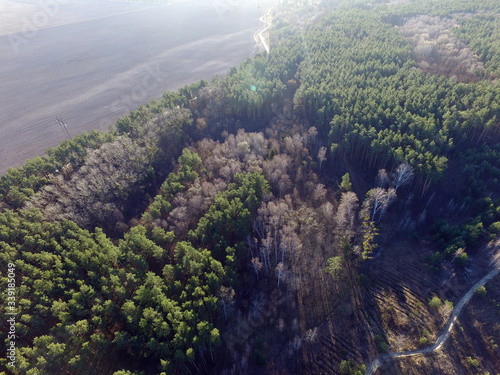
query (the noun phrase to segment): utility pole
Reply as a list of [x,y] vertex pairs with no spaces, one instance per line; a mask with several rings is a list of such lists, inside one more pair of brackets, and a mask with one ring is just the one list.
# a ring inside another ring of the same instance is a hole
[[71,137],[68,130],[67,126],[60,118],[56,117],[56,119],[58,123],[61,127],[63,131],[66,135],[68,139],[71,139]]

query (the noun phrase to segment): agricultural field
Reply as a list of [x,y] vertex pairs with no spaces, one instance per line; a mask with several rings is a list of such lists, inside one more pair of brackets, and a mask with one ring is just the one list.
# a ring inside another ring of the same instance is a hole
[[161,97],[163,92],[175,90],[187,84],[227,73],[229,69],[255,53],[254,35],[263,24],[258,19],[265,11],[256,5],[265,2],[252,1],[236,5],[235,1],[223,7],[215,2],[186,1],[155,5],[143,3],[57,0],[51,8],[41,7],[37,2],[2,1],[0,7],[6,20],[0,26],[0,141],[0,174],[5,173],[7,167],[14,167],[56,145],[66,138],[55,118],[61,117],[67,125],[71,136],[94,129],[106,131],[117,119],[153,99]]

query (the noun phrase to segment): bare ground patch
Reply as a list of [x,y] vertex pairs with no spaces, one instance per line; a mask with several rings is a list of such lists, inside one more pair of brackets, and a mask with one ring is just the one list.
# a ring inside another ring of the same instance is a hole
[[486,297],[475,296],[461,314],[449,340],[440,351],[433,355],[399,359],[381,368],[379,373],[404,374],[444,374],[448,375],[477,374],[498,374],[500,370],[500,326],[499,322],[500,314],[500,277],[497,276],[486,285],[487,291]]
[[[448,340],[444,343],[442,347],[429,355],[395,358],[382,364],[375,374],[444,374],[448,375],[475,374],[498,374],[500,370],[500,350],[498,344],[500,340],[500,327],[498,323],[500,315],[500,278],[497,276],[486,284],[486,296],[475,295],[462,310]],[[470,268],[460,271],[450,269],[450,264],[445,263],[443,269],[429,285],[428,274],[415,258],[413,263],[419,268],[414,270],[406,266],[408,277],[399,284],[404,285],[416,277],[422,280],[420,286],[425,289],[417,288],[412,290],[412,294],[425,302],[421,291],[426,292],[426,283],[428,286],[427,293],[436,294],[442,298],[449,298],[455,305],[463,295],[464,291],[469,290],[470,284],[476,282],[491,266],[490,262],[492,259],[491,246],[485,246],[474,254],[475,260]],[[443,323],[447,320],[445,311],[432,311],[427,304],[420,306],[419,312],[405,312],[401,297],[398,304],[387,291],[378,292],[374,290],[371,294],[377,302],[378,310],[385,314],[388,306],[394,306],[399,315],[406,315],[414,320],[413,329],[405,331],[404,326],[391,325],[383,327],[389,338],[390,348],[393,353],[399,349],[397,344],[403,343],[406,351],[421,347],[418,328],[423,329],[426,324],[428,328],[428,344],[433,344],[442,331]],[[394,253],[392,249],[386,254],[395,259],[393,267],[388,268],[390,258],[382,260],[385,266],[375,272],[389,272],[394,267],[396,273],[403,263],[396,258]],[[395,287],[393,282],[385,282],[386,289]],[[399,338],[399,342],[393,342],[390,337],[394,335]],[[408,253],[402,258],[408,261]],[[415,318],[416,314],[421,321]]]

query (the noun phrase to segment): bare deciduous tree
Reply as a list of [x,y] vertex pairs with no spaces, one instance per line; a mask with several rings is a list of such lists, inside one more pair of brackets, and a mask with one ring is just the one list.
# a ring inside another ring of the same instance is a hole
[[437,74],[443,74],[456,77],[460,80],[466,82],[477,79],[476,72],[484,72],[484,65],[473,52],[468,47],[464,40],[457,39],[451,29],[457,25],[455,20],[442,17],[437,17],[425,15],[410,18],[403,26],[395,26],[401,34],[406,37],[409,43],[413,46],[415,54],[419,67],[426,72]]
[[222,305],[225,319],[227,319],[227,311],[231,306],[234,302],[235,290],[231,287],[229,287],[221,286],[219,291],[218,294],[219,299],[218,302]]
[[378,172],[376,179],[376,186],[379,187],[386,188],[389,186],[390,182],[390,178],[386,170],[384,169],[380,169]]
[[337,226],[337,230],[339,233],[343,233],[343,237],[350,238],[354,235],[355,229],[356,212],[359,206],[357,195],[353,192],[347,192],[342,194],[340,204],[337,211],[335,219]]
[[317,137],[318,133],[317,128],[313,126],[314,127],[310,127],[306,133],[304,134],[303,139],[306,146],[307,147],[311,146],[311,150],[312,149]]
[[401,163],[397,168],[393,174],[392,177],[395,192],[397,192],[398,188],[410,182],[413,177],[414,173],[412,167],[407,163]]
[[282,176],[286,176],[291,165],[291,159],[289,155],[283,154],[276,155],[270,160],[264,162],[263,167],[266,177],[266,178],[270,183],[272,188],[275,194],[278,190],[281,194],[286,191],[291,184],[290,180],[287,176],[284,180]]
[[371,220],[373,223],[378,213],[378,220],[380,220],[382,216],[385,212],[390,203],[395,199],[396,193],[394,188],[387,189],[379,188],[374,188],[368,192],[364,205],[371,207]]
[[261,261],[260,261],[258,257],[255,257],[251,259],[251,264],[255,272],[256,272],[257,278],[259,278],[259,273],[261,270],[263,265]]
[[187,234],[188,224],[188,212],[186,206],[178,206],[170,212],[169,216],[167,220],[172,227],[176,236],[181,236]]
[[324,201],[326,197],[327,191],[324,185],[322,184],[316,184],[315,188],[314,189],[312,197],[314,201],[318,202],[320,203]]
[[279,289],[281,279],[284,279],[285,272],[285,268],[283,263],[279,262],[275,268],[275,271],[277,275],[278,280],[277,281],[277,286]]
[[317,341],[318,335],[318,330],[316,326],[315,328],[311,329],[309,329],[306,333],[304,337],[304,340],[309,343],[313,343]]
[[281,231],[281,244],[280,249],[282,252],[281,262],[284,263],[285,259],[285,253],[288,253],[291,257],[293,261],[293,257],[294,259],[296,249],[300,246],[300,240],[295,230],[297,226],[296,222],[292,221],[288,221],[283,227]]
[[280,198],[285,194],[286,194],[290,191],[292,186],[293,186],[292,182],[287,174],[282,174],[279,179],[278,184],[278,193]]
[[266,238],[262,239],[262,246],[260,252],[261,258],[263,262],[266,272],[267,273],[269,272],[270,264],[270,251],[274,241],[273,240],[269,235]]
[[334,211],[334,207],[332,203],[330,202],[324,202],[326,203],[322,204],[321,209],[322,212],[325,217],[330,217],[333,215]]
[[298,159],[302,153],[303,145],[303,137],[299,134],[294,134],[293,137],[286,137],[284,141],[285,141],[285,147],[286,153],[290,155],[293,159]]
[[283,222],[284,217],[288,209],[287,204],[282,200],[278,201],[280,202],[275,203],[271,201],[267,204],[269,216],[268,221],[271,227],[270,228],[271,230],[269,231],[272,236],[275,253],[275,264],[279,263],[278,262],[278,254],[279,234],[279,230]]
[[113,222],[113,213],[121,208],[130,194],[140,188],[143,181],[147,174],[148,166],[151,162],[151,157],[148,153],[147,147],[139,145],[127,136],[119,136],[112,142],[106,143],[99,148],[88,153],[85,163],[78,171],[73,173],[69,182],[59,177],[54,180],[52,185],[48,185],[32,198],[28,205],[38,207],[49,218],[55,220],[69,219],[84,227],[99,225],[105,227]]
[[327,148],[323,146],[319,149],[318,155],[318,159],[320,163],[319,166],[319,170],[321,171],[322,164],[326,159],[326,154]]

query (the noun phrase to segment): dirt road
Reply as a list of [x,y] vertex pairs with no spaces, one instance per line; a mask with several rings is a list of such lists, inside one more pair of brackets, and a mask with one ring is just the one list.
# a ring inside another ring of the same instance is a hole
[[267,43],[263,34],[265,32],[270,28],[272,24],[264,20],[264,17],[268,16],[270,13],[272,8],[269,8],[265,15],[264,15],[258,19],[267,25],[264,29],[257,33],[256,42],[262,44],[263,48],[265,49],[266,53],[269,53],[270,49],[269,45]]
[[382,364],[393,359],[430,354],[441,349],[448,339],[459,315],[465,305],[470,301],[478,287],[485,285],[489,281],[500,273],[500,239],[492,247],[491,251],[495,254],[491,263],[493,269],[486,275],[474,284],[456,305],[452,314],[442,333],[437,340],[432,346],[419,350],[414,351],[390,353],[380,357],[371,363],[366,372],[366,375],[373,375]]

